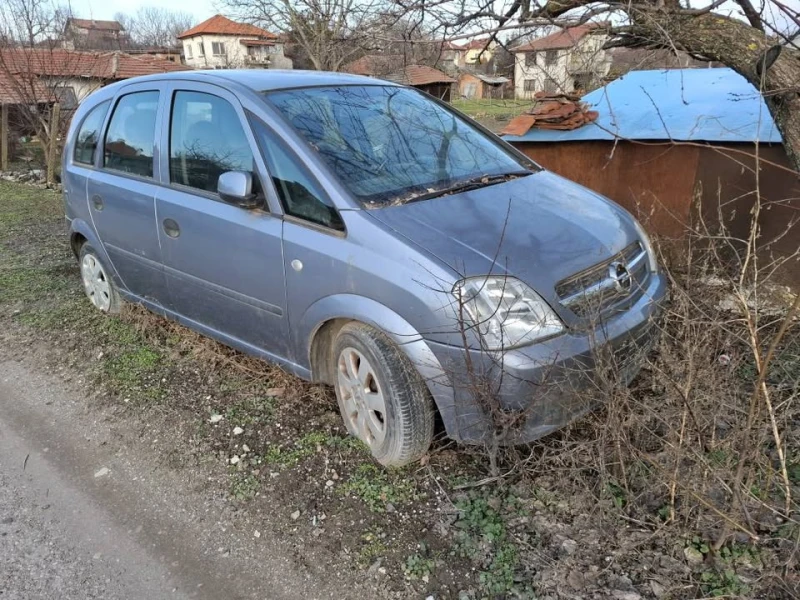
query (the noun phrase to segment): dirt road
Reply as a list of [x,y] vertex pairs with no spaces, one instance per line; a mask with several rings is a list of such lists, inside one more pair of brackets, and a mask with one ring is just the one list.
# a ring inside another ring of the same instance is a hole
[[326,588],[326,582],[314,581],[294,567],[273,540],[231,527],[230,514],[216,512],[213,502],[197,497],[188,484],[157,468],[152,458],[119,445],[96,412],[88,413],[85,400],[76,396],[52,377],[35,372],[20,363],[0,360],[0,595],[5,599],[82,599],[241,598],[346,598],[348,592]]

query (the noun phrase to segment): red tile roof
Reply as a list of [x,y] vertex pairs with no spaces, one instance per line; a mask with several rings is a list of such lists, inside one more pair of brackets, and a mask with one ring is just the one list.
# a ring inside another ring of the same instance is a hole
[[32,78],[27,81],[23,78],[17,77],[11,78],[10,74],[6,73],[0,68],[0,105],[5,104],[30,104],[37,100],[40,103],[47,103],[53,100],[53,93],[36,77]]
[[520,52],[561,49],[571,48],[579,41],[593,30],[598,29],[601,25],[592,23],[564,29],[544,37],[533,40],[514,49],[514,52]]
[[182,39],[204,34],[214,34],[258,37],[265,38],[276,39],[276,35],[253,25],[244,23],[239,23],[231,20],[219,14],[218,14],[178,35],[178,39]]
[[149,55],[139,55],[135,56],[118,52],[85,52],[62,49],[18,48],[5,48],[0,51],[0,71],[14,75],[32,74],[39,76],[90,78],[109,80],[119,80],[141,75],[188,70],[188,67],[164,59]]
[[115,20],[109,21],[100,21],[89,19],[70,18],[67,22],[67,25],[71,24],[77,27],[87,29],[94,30],[117,31],[124,31],[124,28],[121,23]]
[[399,71],[387,76],[387,79],[400,83],[413,86],[427,85],[434,83],[454,83],[455,79],[434,68],[422,65],[410,65]]

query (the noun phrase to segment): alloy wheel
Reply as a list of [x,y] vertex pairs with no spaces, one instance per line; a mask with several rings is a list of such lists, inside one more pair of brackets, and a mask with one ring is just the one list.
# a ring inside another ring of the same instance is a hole
[[386,403],[381,385],[374,369],[366,357],[359,351],[351,347],[346,347],[340,353],[337,363],[337,382],[343,406],[344,417],[350,430],[370,447],[380,446],[386,437],[387,425]]

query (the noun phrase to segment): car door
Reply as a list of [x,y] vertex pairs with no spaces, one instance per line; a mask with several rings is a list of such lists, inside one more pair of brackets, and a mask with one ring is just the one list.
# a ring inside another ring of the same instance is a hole
[[209,330],[265,351],[278,360],[289,359],[287,338],[288,330],[282,244],[282,220],[265,208],[248,210],[222,201],[216,191],[218,176],[227,170],[252,172],[256,194],[266,197],[262,185],[263,161],[255,150],[253,137],[240,104],[233,94],[218,86],[185,82],[171,87],[168,125],[165,129],[164,185],[157,193],[158,228],[173,311]]
[[160,304],[166,300],[167,290],[156,223],[155,199],[159,176],[156,131],[162,118],[161,90],[157,84],[141,84],[125,87],[115,101],[102,142],[102,151],[97,153],[97,169],[89,176],[86,190],[89,212],[95,230],[121,280],[122,287],[137,297]]
[[251,120],[253,131],[266,161],[267,169],[284,215],[283,242],[287,292],[292,341],[296,362],[301,367],[308,367],[308,340],[297,325],[312,304],[324,297],[347,289],[352,293],[357,292],[349,283],[353,255],[362,250],[347,239],[343,220],[329,196],[301,159],[284,139],[257,117],[253,116]]

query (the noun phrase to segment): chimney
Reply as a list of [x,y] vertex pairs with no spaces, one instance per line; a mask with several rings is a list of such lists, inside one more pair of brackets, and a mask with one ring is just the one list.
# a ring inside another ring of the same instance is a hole
[[119,69],[119,52],[115,51],[112,55],[112,65],[111,74],[112,78],[116,78],[117,73]]

